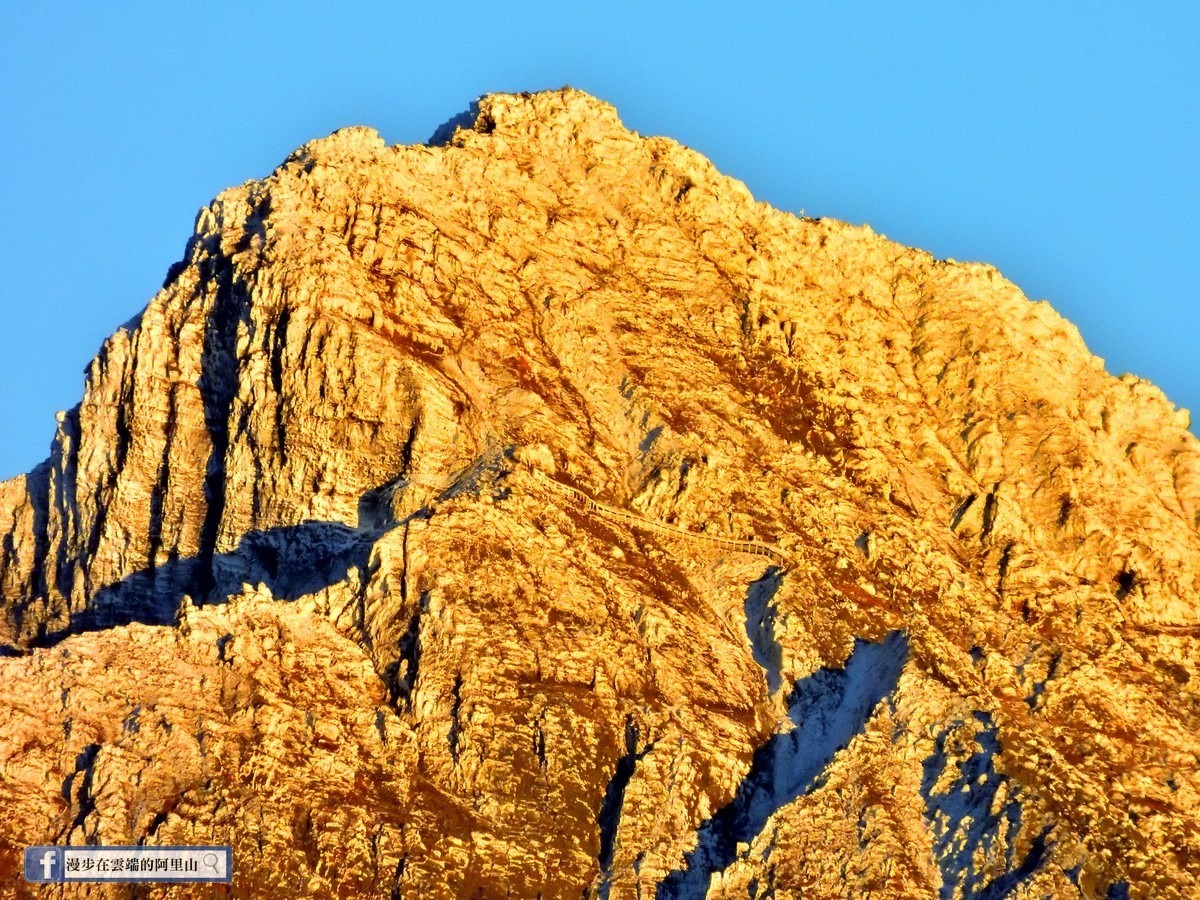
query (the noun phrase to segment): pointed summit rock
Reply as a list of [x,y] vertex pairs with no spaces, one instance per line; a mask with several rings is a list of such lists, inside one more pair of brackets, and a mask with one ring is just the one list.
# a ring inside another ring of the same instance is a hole
[[62,416],[46,463],[0,488],[0,877],[19,895],[24,844],[233,844],[237,896],[492,897],[1195,897],[1200,890],[1200,451],[1185,414],[1144,381],[1109,376],[1069,323],[984,265],[944,262],[859,227],[779,213],[676,141],[630,133],[607,103],[571,89],[484,97],[421,146],[387,146],[371,128],[349,128],[301,147],[267,178],[227,190],[200,213],[184,254],[144,312],[108,339],[88,369],[82,403]]

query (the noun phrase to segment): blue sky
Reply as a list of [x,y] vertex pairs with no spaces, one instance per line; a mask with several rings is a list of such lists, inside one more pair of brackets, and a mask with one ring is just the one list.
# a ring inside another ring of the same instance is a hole
[[1074,323],[1115,375],[1129,370],[1158,383],[1175,403],[1200,412],[1200,280],[1196,273],[1200,227],[1200,3],[1125,4],[1099,3],[521,3],[227,3],[3,4],[0,15],[0,479],[28,469],[46,456],[56,412],[79,401],[83,369],[105,336],[143,307],[185,245],[197,209],[224,187],[266,174],[300,143],[349,124],[372,124],[391,142],[421,142],[480,93],[576,86],[614,103],[629,127],[682,140],[780,209],[859,222],[940,256],[991,262],[1035,299],[1047,299]]

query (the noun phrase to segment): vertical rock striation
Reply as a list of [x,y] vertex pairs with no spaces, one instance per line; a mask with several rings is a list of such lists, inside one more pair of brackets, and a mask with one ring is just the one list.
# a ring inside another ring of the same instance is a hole
[[[1145,381],[1110,377],[1070,325],[986,266],[940,261],[861,228],[774,211],[684,146],[627,132],[610,106],[570,90],[485,97],[424,146],[389,147],[370,129],[349,129],[303,146],[267,178],[225,191],[200,214],[184,255],[144,313],[115,332],[88,369],[82,403],[61,416],[47,462],[0,488],[0,872],[13,887],[24,843],[233,843],[238,896],[603,897],[1194,897],[1200,889],[1200,605],[1200,452],[1186,417]],[[147,896],[187,896],[162,885]]]

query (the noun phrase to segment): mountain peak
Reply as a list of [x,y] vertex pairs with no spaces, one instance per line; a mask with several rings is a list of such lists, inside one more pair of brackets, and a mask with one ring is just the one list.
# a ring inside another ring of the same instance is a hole
[[48,461],[0,487],[0,702],[7,716],[0,752],[0,874],[15,872],[17,843],[232,843],[240,894],[636,897],[775,896],[1190,896],[1200,887],[1196,636],[1200,633],[1200,450],[1183,414],[1146,382],[1110,377],[1070,324],[987,266],[938,260],[860,227],[780,213],[673,139],[630,133],[609,104],[567,89],[483,97],[422,145],[388,147],[371,128],[347,128],[303,146],[269,176],[225,191],[201,212],[183,257],[141,316],[114,332],[89,368],[82,403],[61,418]]

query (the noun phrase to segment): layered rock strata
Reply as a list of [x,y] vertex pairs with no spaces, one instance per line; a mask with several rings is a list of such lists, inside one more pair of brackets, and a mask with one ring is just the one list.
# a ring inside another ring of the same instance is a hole
[[[938,260],[859,227],[779,213],[679,143],[629,133],[609,106],[576,91],[486,97],[427,146],[388,146],[370,129],[349,129],[303,146],[267,178],[225,191],[199,217],[184,257],[142,314],[108,339],[89,368],[82,403],[61,416],[48,461],[0,489],[0,878],[20,897],[20,847],[29,843],[232,843],[236,896],[525,897],[1194,897],[1200,894],[1200,604],[1200,453],[1184,414],[1145,381],[1108,376],[1071,325],[986,266]],[[190,888],[156,886],[137,896],[190,897]],[[95,886],[77,895],[126,896],[129,888]]]

